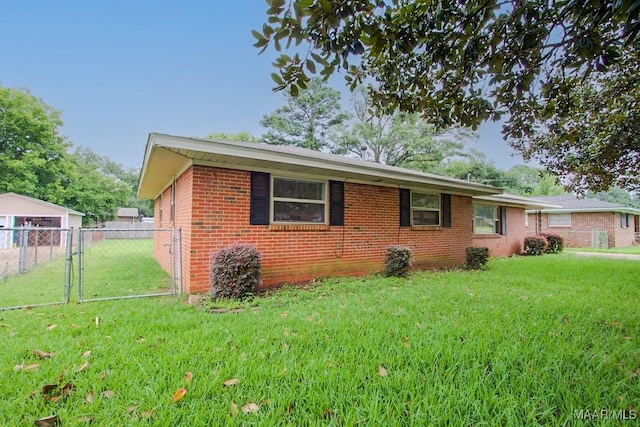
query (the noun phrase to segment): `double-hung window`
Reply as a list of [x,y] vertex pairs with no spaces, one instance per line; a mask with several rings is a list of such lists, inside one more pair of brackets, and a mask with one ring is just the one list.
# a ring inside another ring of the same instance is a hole
[[548,226],[551,227],[562,227],[560,226],[571,227],[571,213],[548,213]]
[[497,206],[478,204],[474,204],[473,234],[500,234],[500,222],[499,209]]
[[440,194],[431,194],[411,192],[411,205],[412,225],[429,225],[436,226],[440,225]]
[[272,222],[277,223],[317,223],[322,224],[326,223],[327,209],[327,183],[324,181],[316,181],[288,178],[274,177],[272,188]]

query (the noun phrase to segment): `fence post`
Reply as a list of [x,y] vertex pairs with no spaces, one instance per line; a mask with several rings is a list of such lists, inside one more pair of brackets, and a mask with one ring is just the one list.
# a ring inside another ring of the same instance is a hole
[[78,263],[78,303],[83,302],[83,279],[84,265],[83,254],[84,250],[83,243],[83,229],[79,227],[78,232],[78,249],[77,253]]
[[23,227],[18,231],[20,231],[19,236],[20,243],[19,258],[19,273],[24,274],[27,269],[27,262],[28,240],[28,230]]
[[[70,228],[67,232],[66,241],[65,264],[65,291],[65,302],[70,303],[71,285],[72,287],[71,281],[73,265],[73,253],[72,249],[73,235],[73,228]],[[62,243],[62,235],[61,238]]]

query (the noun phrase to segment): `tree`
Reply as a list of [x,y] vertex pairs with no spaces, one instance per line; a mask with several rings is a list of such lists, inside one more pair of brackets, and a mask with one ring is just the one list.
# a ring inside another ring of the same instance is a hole
[[464,147],[464,138],[469,136],[461,130],[456,132],[450,131],[445,135],[443,131],[439,131],[415,114],[403,113],[398,113],[391,115],[380,115],[370,108],[370,100],[365,88],[361,87],[353,93],[353,120],[335,128],[332,134],[332,139],[335,145],[334,152],[338,154],[349,154],[369,159],[377,163],[382,163],[433,172],[435,168],[439,167],[445,159],[463,155]]
[[286,104],[273,112],[264,116],[261,122],[262,126],[270,130],[261,137],[261,141],[270,144],[295,146],[309,149],[318,150],[326,149],[329,145],[328,132],[331,127],[338,125],[348,118],[347,114],[341,111],[340,101],[341,97],[339,92],[329,87],[320,78],[314,78],[303,84],[305,90],[297,96],[286,94]]
[[115,219],[117,207],[128,206],[133,197],[133,187],[130,179],[121,179],[118,175],[122,170],[121,166],[85,147],[78,147],[71,156],[76,167],[70,184],[66,192],[66,198],[65,202],[67,206],[85,213],[83,220],[83,225],[91,225]]
[[14,192],[54,203],[63,203],[66,188],[69,184],[69,175],[73,166],[67,156],[67,148],[71,145],[59,135],[58,129],[62,124],[59,113],[25,90],[0,87],[0,192]]
[[[610,84],[620,75],[638,76],[636,51],[640,43],[640,2],[636,0],[554,1],[550,2],[477,0],[438,1],[380,0],[291,0],[269,0],[268,19],[260,31],[254,31],[255,46],[263,51],[271,45],[277,50],[295,50],[295,55],[281,54],[274,63],[279,72],[271,74],[278,90],[287,89],[294,96],[316,70],[325,78],[338,71],[345,71],[345,77],[352,90],[362,82],[368,81],[373,105],[388,114],[393,111],[418,112],[438,127],[457,125],[476,127],[483,121],[507,117],[503,132],[511,145],[529,158],[548,159],[544,164],[548,169],[563,176],[567,184],[581,191],[587,188],[605,188],[613,183],[634,187],[640,184],[638,168],[638,91],[629,92],[629,99],[590,114],[578,114],[600,89],[600,76],[610,76]],[[578,128],[587,125],[596,115],[603,132],[590,132],[576,140],[576,131],[565,131],[561,124]],[[548,122],[562,104],[573,121],[559,119]],[[634,82],[630,80],[614,87],[612,93]],[[576,107],[570,102],[583,95],[585,100]],[[616,179],[625,166],[627,170],[622,179]],[[547,132],[549,137],[538,139],[534,136]],[[588,143],[595,134],[597,142]],[[623,142],[610,143],[614,138]]]
[[547,195],[560,195],[565,193],[564,189],[558,182],[556,177],[542,170],[526,165],[517,165],[505,172],[506,181],[509,188],[507,191],[512,193],[526,196]]
[[234,133],[214,132],[210,133],[205,137],[208,139],[227,141],[248,142],[258,142],[258,138],[245,131],[243,131],[233,134]]
[[590,198],[594,198],[603,201],[617,204],[623,206],[627,206],[635,208],[640,209],[640,199],[639,199],[628,192],[624,190],[617,187],[611,187],[605,192],[591,193],[587,193],[586,197]]
[[493,163],[489,161],[483,153],[472,150],[471,156],[471,160],[454,160],[447,163],[441,171],[442,174],[460,179],[501,188],[506,186],[506,181],[504,172],[496,167]]

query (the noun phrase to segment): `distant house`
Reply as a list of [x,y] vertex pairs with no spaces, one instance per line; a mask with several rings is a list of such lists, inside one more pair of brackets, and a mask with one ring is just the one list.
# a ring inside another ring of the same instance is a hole
[[527,230],[528,234],[545,233],[554,233],[562,235],[566,240],[567,245],[571,247],[621,247],[633,245],[637,242],[640,220],[640,210],[616,204],[589,198],[580,199],[573,195],[561,195],[557,196],[537,196],[535,199],[560,206],[556,208],[527,209]]
[[[10,192],[8,193],[0,194],[0,229],[4,228],[7,229],[25,226],[30,227],[53,228],[59,228],[63,229],[72,228],[81,228],[83,213],[61,206],[23,195]],[[15,233],[0,233],[3,236],[0,239],[0,249],[6,249],[11,247],[15,241]],[[56,238],[55,244],[59,244],[59,234],[50,234]]]
[[124,222],[131,223],[139,221],[139,212],[137,208],[121,208],[123,207],[117,209],[117,217],[116,222]]
[[[157,134],[151,134],[148,140],[138,188],[138,197],[154,199],[155,228],[180,227],[182,237],[182,284],[187,293],[203,292],[209,290],[209,265],[212,252],[233,243],[246,243],[256,246],[262,254],[263,288],[283,282],[300,282],[328,276],[362,275],[383,270],[386,249],[394,244],[412,248],[415,268],[422,269],[464,264],[466,248],[477,242],[490,244],[496,256],[521,252],[520,246],[513,243],[525,239],[524,210],[535,202],[505,198],[481,199],[500,194],[500,189],[472,182],[298,148],[238,142],[217,141]],[[168,242],[156,240],[156,259],[168,270],[172,267],[163,248]],[[501,229],[491,228],[491,236],[486,235],[482,221],[498,221]]]

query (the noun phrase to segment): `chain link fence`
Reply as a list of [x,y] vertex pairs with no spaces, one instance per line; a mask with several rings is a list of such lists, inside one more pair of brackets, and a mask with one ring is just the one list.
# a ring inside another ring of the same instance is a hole
[[0,228],[0,308],[7,309],[64,303],[69,302],[72,277],[72,253],[73,229],[31,227]]
[[[0,228],[0,310],[66,303],[74,300],[77,294],[77,302],[149,296],[172,295],[181,293],[181,257],[180,230],[168,229],[71,229],[28,227]],[[77,285],[77,293],[72,291],[73,285]]]
[[135,297],[173,295],[181,292],[180,268],[181,260],[180,247],[180,232],[173,229],[147,229],[143,230],[129,229],[101,228],[103,229],[80,229],[78,239],[78,302]]

